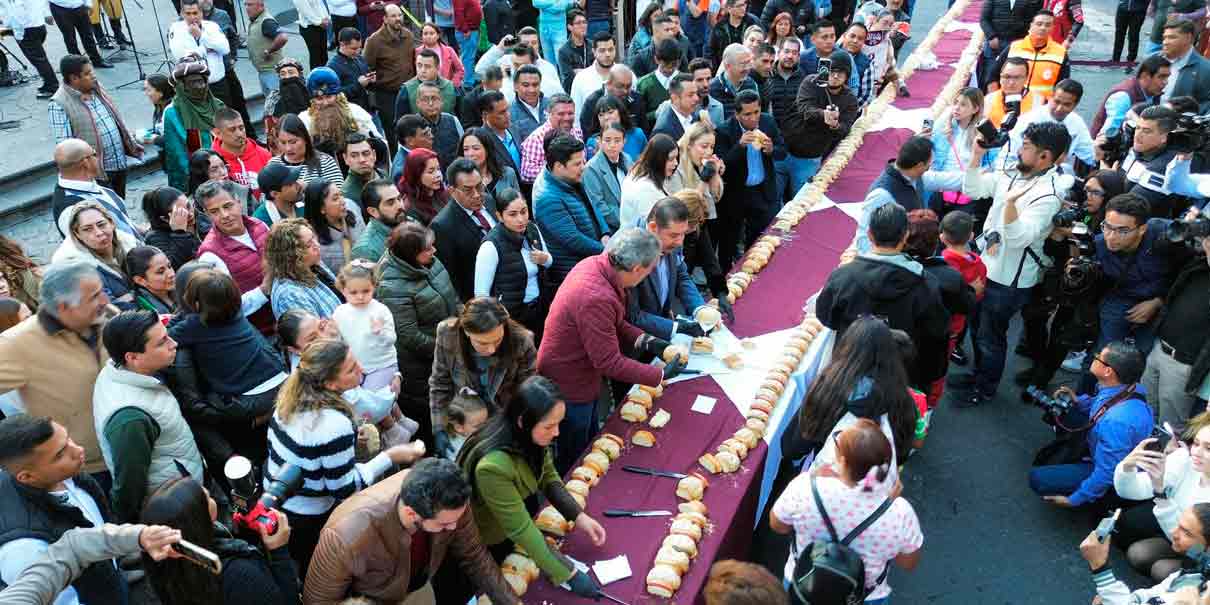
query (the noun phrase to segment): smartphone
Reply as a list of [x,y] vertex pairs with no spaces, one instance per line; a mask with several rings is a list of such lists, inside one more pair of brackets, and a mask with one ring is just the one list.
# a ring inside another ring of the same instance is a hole
[[1171,425],[1165,422],[1163,426],[1158,425],[1154,427],[1152,436],[1155,440],[1145,445],[1146,450],[1158,452],[1163,452],[1167,446],[1170,440],[1174,438],[1174,433],[1171,428]]
[[1121,508],[1115,510],[1109,515],[1102,519],[1095,530],[1097,536],[1098,542],[1104,543],[1109,537],[1114,530],[1116,522],[1121,514]]
[[922,131],[928,131],[933,128],[934,122],[932,118],[925,118],[922,122]]
[[198,546],[185,540],[181,540],[180,542],[172,544],[173,549],[179,553],[187,560],[205,569],[215,575],[220,575],[222,570],[222,563],[219,557],[213,552]]

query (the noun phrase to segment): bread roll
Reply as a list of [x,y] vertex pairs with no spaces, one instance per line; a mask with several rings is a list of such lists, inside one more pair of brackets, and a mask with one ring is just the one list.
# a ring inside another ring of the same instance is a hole
[[661,545],[661,548],[666,547],[672,548],[685,554],[691,559],[696,557],[698,552],[696,541],[688,536],[676,534],[667,535]]
[[693,353],[710,353],[714,351],[714,343],[712,339],[708,337],[695,337],[692,342],[691,351]]
[[780,395],[771,389],[760,387],[755,396],[756,401],[764,401],[776,406],[777,401],[780,399]]
[[740,429],[735,433],[734,438],[744,444],[750,451],[758,445],[760,438],[760,436],[750,429],[746,427]]
[[646,421],[648,417],[647,408],[635,402],[625,402],[619,410],[620,417],[625,421],[635,423]]
[[695,320],[704,327],[708,326],[711,328],[718,325],[722,320],[722,315],[718,309],[710,306],[703,306],[698,309],[693,316]]
[[642,447],[652,447],[655,445],[656,441],[655,435],[649,431],[645,430],[639,430],[632,436],[631,441],[634,445]]
[[697,512],[680,512],[674,517],[674,521],[681,520],[687,520],[693,522],[703,529],[705,529],[709,522],[706,516]]
[[745,423],[745,428],[753,431],[759,436],[763,436],[767,426],[767,422],[757,418],[748,418]]
[[686,512],[695,512],[706,516],[707,508],[701,501],[692,500],[694,501],[687,501],[678,503],[678,511],[683,513]]
[[787,341],[787,346],[791,347],[805,355],[806,351],[809,349],[810,343],[810,339],[805,336],[792,336]]
[[731,353],[724,357],[723,361],[726,366],[731,369],[741,369],[744,365],[742,357],[736,353]]
[[662,384],[653,387],[646,385],[638,385],[638,389],[647,393],[651,396],[653,400],[658,398],[662,396],[664,389]]
[[745,458],[748,452],[748,448],[745,444],[734,438],[728,438],[721,443],[718,448],[718,452],[728,451],[734,454],[741,460]]
[[547,506],[541,510],[536,519],[535,523],[542,532],[561,537],[571,530],[574,524],[566,520],[561,513],[552,506]]
[[674,520],[669,531],[673,535],[684,535],[690,537],[696,541],[701,539],[702,529],[697,523],[689,520]]
[[750,409],[746,417],[748,419],[758,419],[763,422],[767,423],[770,417],[768,413],[762,410],[758,409]]
[[767,389],[775,394],[779,399],[783,392],[784,392],[785,384],[774,378],[766,378],[761,384],[760,388]]
[[641,389],[637,389],[627,394],[626,398],[628,401],[632,401],[639,404],[648,409],[653,405],[653,398],[651,394]]
[[688,571],[689,563],[689,557],[685,554],[671,547],[661,547],[657,553],[655,558],[654,565],[663,565],[675,569],[678,573],[683,574]]
[[610,461],[615,460],[620,456],[622,446],[625,444],[621,438],[611,434],[605,434],[593,443],[593,449],[606,455]]
[[505,581],[517,596],[523,596],[528,587],[528,583],[525,578],[515,574],[505,573],[503,575]]
[[767,401],[763,400],[754,400],[750,405],[750,410],[754,409],[762,411],[767,414],[771,414],[773,409],[774,409],[775,405]]
[[721,466],[714,454],[707,453],[698,458],[698,463],[709,472],[713,474],[718,474],[721,470]]
[[730,451],[721,451],[715,456],[722,468],[723,472],[728,473],[734,472],[738,470],[740,466],[740,458]]
[[701,500],[705,489],[708,485],[708,480],[703,476],[697,473],[693,473],[678,482],[676,493],[677,497],[687,500]]
[[531,582],[537,579],[540,575],[540,571],[535,562],[528,557],[519,553],[510,553],[501,564],[501,569],[502,573],[511,573],[524,578],[527,582]]
[[578,479],[586,483],[591,487],[595,487],[599,480],[599,473],[595,470],[586,466],[579,466],[573,469],[571,476],[575,479]]
[[572,494],[578,494],[582,496],[587,496],[590,489],[590,485],[582,480],[576,479],[571,479],[565,483],[565,490]]
[[745,272],[754,273],[752,274],[758,273],[764,266],[759,260],[752,258],[747,259],[742,266],[742,268]]
[[603,475],[607,472],[610,466],[610,460],[607,455],[598,451],[594,450],[585,455],[582,464],[587,467],[592,469],[597,472],[598,476]]
[[651,418],[648,425],[657,429],[662,428],[667,425],[671,417],[670,413],[663,409],[658,409]]
[[672,597],[681,584],[681,577],[676,568],[665,565],[655,565],[648,573],[646,577],[646,586],[647,592],[655,596],[668,599]]

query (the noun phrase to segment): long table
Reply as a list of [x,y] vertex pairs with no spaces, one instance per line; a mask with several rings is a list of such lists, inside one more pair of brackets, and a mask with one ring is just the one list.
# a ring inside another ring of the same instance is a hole
[[[565,537],[561,551],[588,564],[626,554],[634,575],[603,587],[607,593],[632,605],[670,602],[645,593],[645,575],[669,527],[667,517],[605,518],[605,508],[658,509],[676,511],[675,480],[625,472],[620,467],[625,464],[682,472],[699,471],[696,460],[740,427],[744,417],[712,378],[705,377],[669,385],[655,404],[673,414],[669,426],[657,431],[657,445],[649,449],[628,445],[588,497],[587,512],[604,525],[609,539],[597,549],[578,531]],[[839,207],[830,206],[812,212],[788,235],[769,263],[735,304],[736,321],[728,326],[741,339],[791,327],[802,319],[804,302],[818,292],[852,240],[857,222]],[[701,594],[713,560],[746,557],[757,513],[764,504],[780,455],[775,440],[800,405],[810,381],[826,360],[826,355],[807,360],[792,378],[794,385],[778,405],[786,409],[775,428],[772,448],[762,441],[745,459],[740,472],[710,477],[703,500],[713,527],[699,543],[699,552],[671,603],[702,603]],[[861,149],[826,194],[835,201],[859,202],[888,159],[911,134],[909,129],[892,129],[869,132]],[[931,71],[917,71],[907,82],[914,96],[895,101],[896,108],[906,110],[929,106],[954,70],[944,64],[954,62],[969,42],[972,33],[958,28],[942,37],[933,50],[944,67]],[[528,605],[555,605],[593,603],[552,585],[544,577],[531,585],[523,599]],[[650,427],[625,423],[614,413],[602,429],[629,440],[634,431]],[[710,416],[689,411],[699,394],[718,399]],[[978,23],[980,1],[973,0],[958,20],[966,23]]]

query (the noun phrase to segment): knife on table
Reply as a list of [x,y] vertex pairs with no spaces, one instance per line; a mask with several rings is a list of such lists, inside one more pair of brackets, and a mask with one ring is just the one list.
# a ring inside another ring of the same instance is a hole
[[634,473],[677,479],[682,479],[688,476],[686,474],[642,467],[631,465],[623,465],[623,470]]
[[645,517],[672,516],[673,512],[666,510],[641,510],[619,509],[606,509],[603,516],[610,517]]

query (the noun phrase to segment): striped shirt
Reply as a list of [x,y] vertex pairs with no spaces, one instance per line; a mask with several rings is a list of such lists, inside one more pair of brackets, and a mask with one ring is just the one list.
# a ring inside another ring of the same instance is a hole
[[268,435],[269,450],[266,465],[266,488],[270,477],[277,477],[283,465],[288,464],[299,467],[302,471],[303,483],[296,493],[282,503],[281,508],[293,514],[306,515],[321,515],[331,510],[341,501],[374,482],[391,468],[391,461],[384,451],[365,463],[356,463],[354,458],[356,430],[352,420],[340,411],[329,408],[296,413],[289,423],[283,423],[276,411],[270,421]]
[[[102,169],[108,172],[118,172],[126,170],[127,166],[126,154],[118,124],[118,117],[113,115],[97,95],[91,95],[87,101],[81,99],[93,117],[100,144],[104,162]],[[75,137],[66,110],[56,100],[51,100],[48,104],[49,121],[52,137],[58,142]],[[88,141],[91,145],[97,142]]]
[[[532,183],[545,166],[545,149],[543,145],[543,140],[545,136],[553,127],[549,119],[532,132],[524,141],[521,146],[521,155],[522,159],[519,176],[522,182]],[[582,142],[583,136],[579,125],[573,125],[570,134]]]
[[267,164],[280,164],[288,166],[299,166],[303,169],[298,180],[304,186],[314,179],[321,178],[336,184],[338,188],[343,189],[344,179],[338,163],[332,156],[320,151],[315,151],[317,158],[318,169],[309,162],[295,163],[287,161],[283,155],[274,156]]

